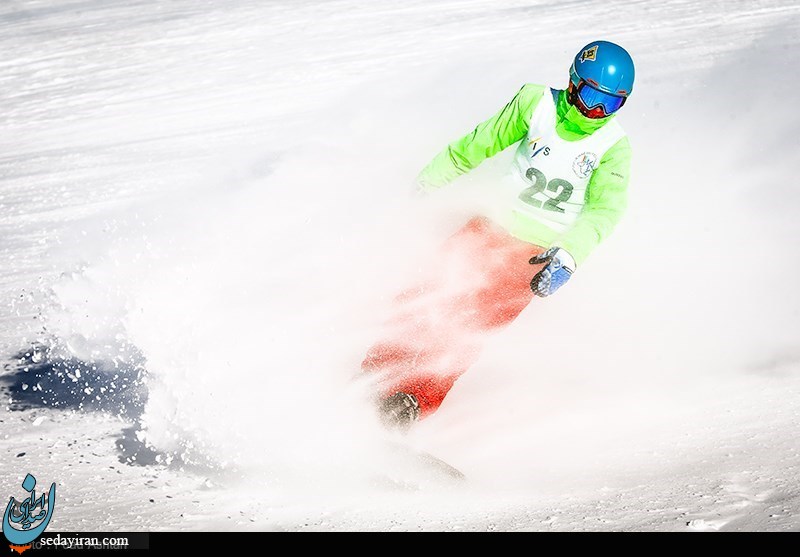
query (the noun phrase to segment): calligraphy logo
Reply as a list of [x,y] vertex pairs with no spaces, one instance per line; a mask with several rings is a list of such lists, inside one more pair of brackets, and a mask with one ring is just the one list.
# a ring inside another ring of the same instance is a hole
[[42,534],[48,525],[52,517],[55,504],[55,483],[51,484],[48,493],[42,493],[38,499],[35,494],[36,480],[33,475],[27,474],[22,484],[23,489],[30,494],[19,502],[12,496],[5,510],[2,526],[3,533],[11,545],[11,549],[20,554],[31,548],[32,542]]
[[596,153],[586,152],[576,157],[576,158],[573,162],[572,169],[579,178],[588,178],[596,168],[598,160]]
[[528,140],[528,144],[530,148],[532,153],[530,158],[534,158],[538,154],[543,151],[545,156],[549,155],[551,149],[547,146],[543,145],[537,149],[538,142],[543,138],[538,136],[537,138]]
[[599,46],[595,45],[587,49],[582,52],[580,59],[581,62],[587,61],[596,61],[596,57]]

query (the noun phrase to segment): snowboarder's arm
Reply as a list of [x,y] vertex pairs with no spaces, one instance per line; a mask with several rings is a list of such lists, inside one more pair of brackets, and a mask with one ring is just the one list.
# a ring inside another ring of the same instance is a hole
[[612,232],[627,208],[627,195],[631,157],[631,146],[626,136],[608,150],[593,173],[588,186],[586,202],[583,210],[574,225],[552,244],[567,250],[573,257],[578,267],[598,245]]
[[541,85],[525,84],[508,104],[491,118],[481,123],[470,133],[448,145],[423,169],[416,179],[422,190],[430,190],[442,187],[457,177],[475,168],[482,162],[522,139],[527,132],[532,113],[547,88]]

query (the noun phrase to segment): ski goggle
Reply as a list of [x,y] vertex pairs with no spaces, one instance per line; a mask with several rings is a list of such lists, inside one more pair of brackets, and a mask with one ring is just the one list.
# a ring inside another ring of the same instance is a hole
[[575,104],[582,114],[589,118],[595,119],[607,117],[620,109],[626,101],[626,97],[608,94],[595,88],[587,82],[578,78],[576,84],[575,79],[571,80],[570,94],[572,103]]

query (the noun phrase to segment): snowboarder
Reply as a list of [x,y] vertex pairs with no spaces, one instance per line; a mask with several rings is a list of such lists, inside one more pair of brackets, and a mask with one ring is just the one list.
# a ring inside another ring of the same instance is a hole
[[468,134],[446,146],[421,172],[416,180],[421,191],[428,192],[444,186],[515,143],[519,143],[508,175],[497,181],[497,208],[474,218],[445,242],[438,264],[430,279],[396,297],[396,313],[389,319],[387,336],[370,347],[362,363],[362,371],[377,374],[381,417],[386,426],[403,430],[436,410],[456,380],[477,360],[488,332],[496,331],[511,323],[535,296],[547,297],[563,286],[596,246],[608,236],[626,209],[631,153],[629,141],[615,116],[632,92],[635,66],[627,50],[612,42],[593,41],[578,51],[570,68],[567,90],[559,90],[536,84],[525,84],[505,107]]

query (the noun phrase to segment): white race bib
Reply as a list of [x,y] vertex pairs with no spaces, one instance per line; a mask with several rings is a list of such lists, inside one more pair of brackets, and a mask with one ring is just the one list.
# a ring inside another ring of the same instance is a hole
[[568,229],[575,221],[585,205],[587,187],[594,171],[607,150],[626,135],[616,120],[612,120],[590,135],[575,141],[568,141],[560,138],[556,130],[556,105],[558,92],[547,88],[532,115],[527,135],[520,143],[515,153],[510,176],[503,180],[504,195],[506,199],[504,212],[509,213],[501,221],[532,219],[558,233]]

